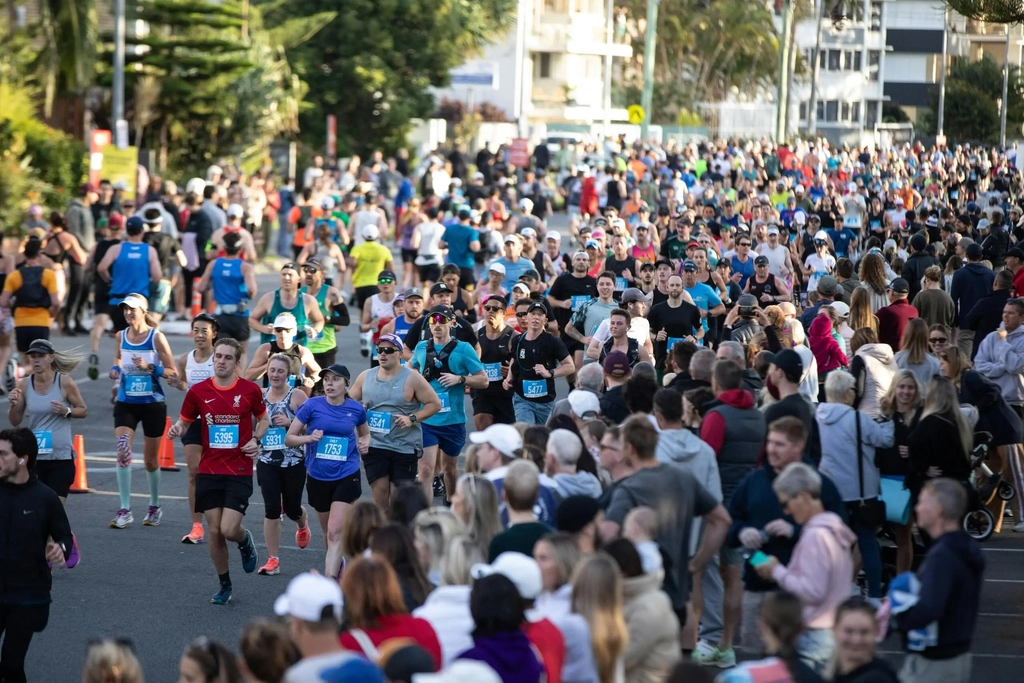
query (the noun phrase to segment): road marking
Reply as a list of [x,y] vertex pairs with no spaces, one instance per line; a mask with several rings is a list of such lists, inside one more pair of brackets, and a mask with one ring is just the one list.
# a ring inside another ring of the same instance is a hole
[[1024,549],[1004,548],[994,548],[982,547],[982,551],[993,552],[1024,552]]
[[[1024,655],[994,654],[982,654],[970,652],[972,659],[977,658],[1015,659],[1024,659]],[[881,655],[894,656],[903,656],[909,654],[904,651],[898,651],[878,650],[877,653]]]
[[998,583],[1023,584],[1024,584],[1024,580],[1006,579],[985,579],[985,582]]

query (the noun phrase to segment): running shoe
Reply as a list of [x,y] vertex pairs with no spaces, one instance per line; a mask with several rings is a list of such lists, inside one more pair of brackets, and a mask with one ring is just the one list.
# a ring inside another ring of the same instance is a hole
[[280,574],[280,564],[278,559],[274,557],[270,557],[266,563],[258,570],[258,574],[263,575],[276,575]]
[[691,659],[699,664],[708,666],[713,665],[717,657],[718,651],[717,647],[705,640],[701,639],[697,643],[691,654]]
[[244,544],[239,547],[242,561],[243,570],[247,573],[251,573],[255,571],[258,563],[258,553],[254,543],[253,538],[250,531],[246,530],[245,533],[246,536]]
[[717,656],[713,664],[719,668],[726,669],[735,667],[737,663],[735,652],[733,648],[723,651],[716,649]]
[[1021,533],[1024,532],[1024,522],[1019,522],[1013,527],[1013,531],[1017,533]]
[[307,526],[304,528],[297,529],[295,537],[296,543],[300,549],[304,549],[309,545],[311,538],[311,533],[307,522]]
[[125,528],[130,524],[134,522],[133,516],[130,510],[124,509],[119,509],[114,519],[110,523],[110,527],[121,529]]
[[69,570],[75,567],[81,562],[81,557],[77,543],[77,539],[73,533],[73,545],[66,561],[65,565]]
[[218,592],[211,598],[211,603],[218,605],[224,605],[230,602],[232,593],[232,586],[222,586]]
[[194,522],[190,532],[182,538],[182,543],[187,544],[199,544],[204,542],[204,529],[201,522]]
[[434,478],[433,483],[433,494],[435,498],[439,497],[446,498],[446,489],[443,475],[439,475]]
[[89,379],[94,381],[98,379],[99,373],[98,369],[99,359],[98,354],[92,352],[89,357],[89,367],[87,372]]
[[143,523],[146,526],[159,526],[162,518],[162,511],[160,507],[154,506],[149,506],[148,511]]

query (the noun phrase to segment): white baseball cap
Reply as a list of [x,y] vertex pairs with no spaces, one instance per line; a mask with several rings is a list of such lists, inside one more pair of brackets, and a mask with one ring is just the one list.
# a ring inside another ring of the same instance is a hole
[[834,301],[828,304],[837,314],[841,318],[848,318],[850,309],[846,303],[839,301]]
[[537,236],[536,230],[529,227],[525,227],[520,231],[521,237],[529,237],[536,238]]
[[343,600],[340,584],[324,576],[308,572],[297,575],[290,581],[285,592],[275,600],[274,611],[279,616],[291,616],[306,622],[319,622],[323,617],[324,610],[330,607],[335,618],[341,620]]
[[507,457],[512,458],[517,457],[516,451],[523,448],[522,438],[518,430],[511,425],[503,424],[493,424],[484,430],[471,433],[469,438],[472,443],[479,444],[488,444]]
[[297,321],[293,314],[287,312],[279,313],[274,320],[272,327],[275,328],[282,328],[296,330],[297,328]]
[[244,217],[245,213],[244,209],[241,205],[237,204],[230,204],[227,210],[227,216],[230,218],[239,218]]
[[148,301],[142,294],[132,293],[125,297],[120,305],[129,307],[135,309],[141,309],[148,312]]
[[600,414],[600,403],[597,395],[592,392],[585,390],[576,389],[570,392],[567,398],[572,412],[581,419],[587,421],[594,419]]
[[369,240],[375,240],[379,238],[379,228],[374,224],[370,224],[363,227],[362,233],[364,239]]
[[331,210],[335,208],[335,201],[331,196],[327,196],[321,199],[321,208],[325,210]]
[[767,228],[766,235],[779,235],[780,233],[778,226],[772,225]]
[[506,270],[503,264],[496,262],[490,265],[488,269],[490,271],[498,272],[502,275],[506,275]]
[[529,212],[533,210],[534,205],[533,201],[528,198],[522,198],[519,203],[520,207],[525,212]]
[[561,241],[561,236],[559,232],[552,230],[548,230],[546,234],[546,240],[554,240],[560,243]]
[[793,217],[793,222],[798,225],[804,225],[807,217],[805,212],[801,211],[795,211]]
[[477,579],[496,574],[504,575],[514,583],[523,600],[535,600],[542,591],[542,579],[540,567],[534,559],[522,553],[509,551],[501,553],[492,564],[477,564],[472,566],[470,572],[472,578]]
[[202,195],[205,189],[207,183],[203,178],[195,177],[189,180],[186,185],[186,193],[193,193],[197,195]]
[[794,193],[802,193],[806,190],[805,189],[802,185],[799,184],[794,187]]

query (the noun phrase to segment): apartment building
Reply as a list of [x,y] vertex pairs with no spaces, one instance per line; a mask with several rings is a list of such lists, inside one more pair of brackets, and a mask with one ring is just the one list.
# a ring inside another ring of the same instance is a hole
[[[615,123],[627,119],[626,108],[613,108],[606,113],[604,72],[606,56],[616,60],[632,57],[632,48],[613,35],[610,42],[607,35],[609,2],[605,0],[520,0],[517,25],[504,40],[488,47],[480,59],[472,60],[453,72],[456,77],[451,87],[437,91],[437,96],[476,102],[489,101],[505,110],[510,118],[525,120],[525,128],[540,123],[600,123],[607,117]],[[489,74],[496,74],[497,85],[490,85]]]

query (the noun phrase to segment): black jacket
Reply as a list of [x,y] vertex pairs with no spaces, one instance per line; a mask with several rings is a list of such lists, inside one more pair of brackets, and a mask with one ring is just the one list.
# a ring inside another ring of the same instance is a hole
[[832,683],[899,683],[899,678],[890,664],[883,660],[876,658],[864,665],[845,674],[836,673],[832,679]]
[[623,394],[623,384],[606,390],[600,399],[600,406],[602,416],[609,418],[616,424],[621,424],[629,415],[629,410],[625,402]]
[[940,266],[939,260],[923,251],[911,253],[903,267],[901,275],[908,283],[910,289],[908,299],[912,301],[914,296],[921,290],[921,281],[927,268],[933,265]]
[[938,622],[938,644],[919,653],[927,659],[940,660],[950,659],[970,651],[977,618],[985,563],[980,546],[963,529],[939,535],[930,548],[916,574],[922,586],[917,604],[896,617],[898,628],[903,632],[927,627],[934,622]]
[[51,575],[45,556],[48,538],[64,546],[66,558],[72,547],[73,541],[70,524],[60,500],[54,491],[39,481],[35,474],[31,474],[29,479],[25,484],[0,483],[0,604],[46,604],[50,603]]
[[974,330],[975,334],[971,356],[972,361],[977,353],[981,341],[989,334],[997,330],[1002,322],[1002,313],[1006,303],[1010,297],[1010,292],[1006,290],[993,290],[992,292],[978,301],[967,314],[965,323],[967,329]]

